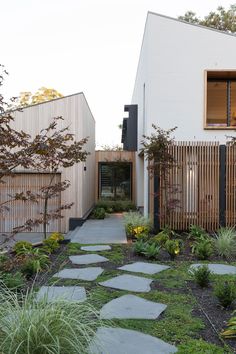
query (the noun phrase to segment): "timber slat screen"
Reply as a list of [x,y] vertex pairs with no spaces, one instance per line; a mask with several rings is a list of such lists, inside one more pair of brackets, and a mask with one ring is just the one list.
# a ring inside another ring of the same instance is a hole
[[[160,181],[160,193],[159,191],[160,202],[159,206],[160,210],[159,216],[160,224],[160,229],[168,225],[173,229],[178,230],[188,230],[191,224],[202,226],[205,230],[216,230],[219,226],[219,142],[178,142],[170,146],[170,150],[175,160],[174,166],[168,174],[167,188],[164,188],[164,183],[162,178]],[[165,205],[173,205],[168,209]],[[165,196],[165,190],[167,190],[167,199]]]
[[227,144],[226,149],[226,225],[229,226],[235,226],[236,224],[236,146],[231,144]]
[[[36,173],[16,173],[14,177],[8,176],[4,179],[4,183],[0,183],[0,204],[10,199],[9,195],[14,195],[18,193],[30,191],[34,193],[39,193],[41,188],[49,185],[51,175],[47,173],[38,174]],[[0,232],[12,232],[13,228],[24,224],[29,219],[34,219],[40,216],[40,214],[43,210],[43,201],[41,198],[38,203],[18,200],[7,203],[8,210],[1,213],[0,224]],[[61,206],[61,196],[59,195],[49,200],[48,205],[48,210],[55,210]],[[47,228],[47,232],[60,231],[60,219],[51,221]],[[34,227],[32,231],[35,232],[43,232],[43,226],[39,225]],[[61,181],[61,175],[57,174],[54,179],[54,183],[57,183]]]

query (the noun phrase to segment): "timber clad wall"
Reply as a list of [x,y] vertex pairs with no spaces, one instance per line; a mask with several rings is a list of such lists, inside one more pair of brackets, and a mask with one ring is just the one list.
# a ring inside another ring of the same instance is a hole
[[[160,179],[160,185],[159,190],[152,194],[153,186],[150,190],[150,209],[157,197],[159,209],[158,215],[154,212],[154,216],[161,228],[168,224],[172,229],[179,230],[188,230],[191,224],[202,226],[205,230],[216,230],[222,222],[220,219],[220,212],[222,212],[223,220],[226,216],[226,224],[234,227],[236,218],[236,199],[235,182],[236,172],[235,168],[236,160],[236,150],[235,146],[227,146],[226,159],[226,170],[223,176],[219,176],[223,169],[220,169],[220,146],[218,142],[178,142],[169,148],[176,162],[168,177],[168,203],[173,199],[178,201],[173,208],[169,216],[167,215],[164,194],[164,183]],[[220,203],[220,188],[225,187],[219,183],[225,179],[226,181],[226,188],[223,192],[227,201],[226,206],[226,210],[219,210],[223,207]]]

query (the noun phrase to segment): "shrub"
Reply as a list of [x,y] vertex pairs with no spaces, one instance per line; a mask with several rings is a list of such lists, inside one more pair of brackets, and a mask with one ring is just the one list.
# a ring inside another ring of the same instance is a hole
[[199,239],[194,242],[192,248],[192,253],[194,253],[197,257],[197,258],[201,260],[205,260],[209,258],[212,255],[213,251],[212,240],[207,236],[200,236]]
[[23,288],[23,287],[25,283],[25,279],[22,274],[21,272],[17,272],[13,274],[11,273],[4,273],[0,274],[0,279],[3,284],[8,288],[12,290],[17,290]]
[[18,296],[6,290],[0,293],[0,353],[11,353],[24,354],[28,353],[35,354],[54,354],[58,353],[69,354],[76,354],[87,353],[87,349],[92,337],[95,335],[96,327],[102,325],[102,321],[100,320],[97,312],[91,305],[83,303],[65,301],[61,302],[46,303],[46,299],[39,302],[35,301],[31,293],[24,296]]
[[127,212],[131,210],[136,210],[136,208],[135,204],[130,201],[116,201],[108,200],[110,201],[100,200],[96,205],[96,207],[100,207],[104,208],[107,213],[118,212],[122,212],[126,211]]
[[174,259],[180,252],[180,240],[179,240],[173,239],[175,240],[167,240],[165,244],[164,243],[164,248],[168,253],[170,255],[171,259]]
[[59,242],[54,239],[53,239],[49,237],[49,238],[43,241],[43,246],[44,244],[43,250],[48,253],[50,254],[54,252],[60,247]]
[[23,255],[31,252],[33,248],[32,244],[30,242],[26,241],[19,241],[14,245],[13,249],[16,253],[18,255]]
[[63,241],[64,240],[64,236],[59,232],[53,232],[49,237],[49,239],[55,240],[59,242],[59,241]]
[[161,247],[157,246],[153,243],[149,244],[147,243],[145,248],[143,252],[142,252],[146,257],[152,259],[152,258],[156,259],[159,254]]
[[214,294],[217,298],[222,306],[225,308],[226,308],[232,304],[232,303],[236,298],[236,289],[235,284],[231,281],[223,281],[221,280],[215,285],[214,290]]
[[105,209],[101,207],[95,207],[95,208],[92,213],[91,217],[95,219],[104,219],[106,215]]
[[221,227],[215,235],[215,239],[213,241],[214,248],[216,252],[216,254],[222,257],[229,259],[234,256],[235,256],[236,252],[236,233],[234,228],[225,228]]
[[151,230],[151,224],[149,219],[143,216],[138,212],[127,212],[129,213],[124,213],[124,222],[125,228],[127,235],[131,236],[135,236],[135,232],[134,229],[138,228],[136,227],[140,227],[144,228],[146,234],[147,233]]
[[201,287],[206,287],[209,285],[212,273],[209,269],[207,265],[203,265],[191,270],[191,273],[196,283]]
[[169,240],[169,235],[164,231],[159,232],[158,234],[151,238],[151,242],[152,242],[158,245],[163,246],[164,246],[167,241]]
[[[222,336],[227,339],[231,339],[236,338],[236,318],[234,315],[233,317],[231,317],[227,324],[227,329],[221,333]],[[235,310],[233,313],[233,315],[235,314]]]
[[202,237],[206,237],[207,235],[206,231],[201,227],[197,225],[191,225],[190,228],[189,237],[192,239],[196,240]]
[[5,255],[0,255],[0,271],[3,270],[5,270],[5,267],[8,261],[8,257],[4,254]]
[[146,248],[147,244],[148,243],[144,242],[141,238],[141,240],[139,240],[134,243],[134,247],[133,248],[135,253],[138,254],[143,254]]

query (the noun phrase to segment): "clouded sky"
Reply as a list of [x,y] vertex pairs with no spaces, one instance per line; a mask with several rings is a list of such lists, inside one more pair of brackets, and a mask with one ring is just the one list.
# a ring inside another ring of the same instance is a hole
[[10,74],[5,83],[3,91],[7,97],[16,96],[22,91],[34,91],[43,86],[55,88],[64,95],[83,91],[87,99],[97,124],[96,131],[97,146],[119,143],[121,133],[117,126],[122,122],[124,104],[130,104],[147,12],[151,11],[177,18],[188,10],[192,10],[202,17],[221,5],[227,8],[234,1],[196,0],[76,0],[0,0],[1,11],[0,30],[1,36],[0,63],[5,65]]

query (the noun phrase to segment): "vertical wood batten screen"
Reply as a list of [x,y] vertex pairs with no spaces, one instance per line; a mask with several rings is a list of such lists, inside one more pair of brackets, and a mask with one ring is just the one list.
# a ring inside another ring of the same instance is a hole
[[219,226],[219,142],[178,142],[170,146],[170,151],[175,160],[174,166],[170,171],[168,178],[168,199],[174,199],[179,200],[167,217],[164,194],[164,185],[162,179],[160,189],[160,223],[161,229],[167,225],[176,230],[188,230],[191,224],[199,225],[208,230],[216,230]]
[[[0,203],[1,203],[9,199],[9,195],[13,195],[17,193],[23,192],[30,191],[34,193],[39,192],[42,187],[48,185],[51,177],[51,175],[46,173],[45,174],[27,173],[18,173],[13,177],[9,176],[3,179],[6,183],[0,185]],[[38,203],[18,201],[14,201],[7,204],[9,211],[4,211],[4,213],[0,215],[0,232],[11,232],[13,228],[22,225],[29,219],[33,219],[38,217],[39,213],[43,211],[43,202],[41,199]],[[49,200],[48,210],[53,210],[61,206],[61,196],[58,196]],[[56,231],[60,231],[60,219],[54,220],[49,224],[47,229],[49,232]],[[43,226],[42,225],[33,228],[32,232],[43,232]],[[54,180],[55,184],[61,181],[61,174],[57,174]]]
[[232,144],[227,144],[226,149],[226,226],[235,226],[236,224],[236,146]]

